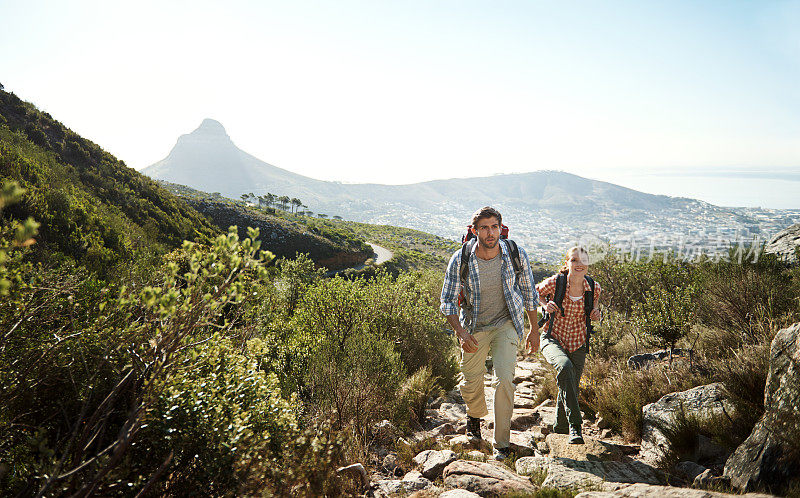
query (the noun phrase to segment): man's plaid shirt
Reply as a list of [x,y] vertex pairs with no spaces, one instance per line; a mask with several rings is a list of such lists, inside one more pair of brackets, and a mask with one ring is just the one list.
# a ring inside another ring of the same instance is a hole
[[[465,291],[465,295],[468,302],[473,303],[471,313],[467,314],[464,309],[459,309],[458,298],[461,288],[459,273],[461,258],[461,248],[452,256],[448,265],[440,298],[441,303],[440,308],[444,315],[454,315],[458,314],[461,325],[470,332],[474,331],[480,307],[480,293],[478,269],[475,252],[479,244],[475,243],[469,256],[467,285]],[[524,250],[518,245],[522,267],[518,280],[516,277],[507,244],[501,240],[502,264],[501,272],[505,299],[517,333],[521,339],[524,332],[524,310],[537,310],[538,296],[527,256]]]
[[[576,301],[572,301],[569,296],[569,292],[567,287],[562,305],[564,309],[564,316],[562,316],[560,310],[556,312],[552,335],[568,352],[573,352],[578,349],[586,342],[586,326],[584,310],[584,297]],[[557,275],[556,274],[539,283],[537,287],[542,305],[546,305],[546,298],[554,299]],[[595,280],[594,299],[594,308],[598,308],[601,287]],[[584,278],[583,283],[584,293],[590,290],[589,284]],[[541,330],[542,334],[546,333],[549,326],[548,321]]]

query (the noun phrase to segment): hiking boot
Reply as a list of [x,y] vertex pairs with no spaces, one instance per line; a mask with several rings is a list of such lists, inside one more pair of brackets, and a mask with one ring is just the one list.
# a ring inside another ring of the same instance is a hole
[[548,429],[549,427],[551,433],[560,434],[567,434],[570,432],[569,431],[568,427],[561,427],[554,424],[548,426]]
[[510,450],[509,446],[504,448],[496,448],[494,449],[492,458],[496,460],[501,461],[507,459],[510,455]]
[[569,444],[584,444],[584,440],[583,440],[581,432],[581,427],[572,425],[569,429]]
[[469,416],[467,418],[466,434],[470,439],[477,440],[482,440],[481,429],[481,419]]

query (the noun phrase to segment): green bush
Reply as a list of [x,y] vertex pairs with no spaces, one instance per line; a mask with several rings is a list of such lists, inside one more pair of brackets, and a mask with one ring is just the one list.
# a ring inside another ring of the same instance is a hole
[[678,341],[687,335],[690,330],[694,318],[693,309],[693,289],[689,286],[681,288],[677,287],[668,290],[660,288],[654,288],[644,293],[644,302],[633,304],[633,321],[639,328],[640,333],[651,342],[661,347],[670,348],[670,362],[672,358],[672,351]]
[[411,427],[419,428],[424,421],[428,402],[431,398],[438,397],[443,391],[437,383],[437,379],[432,375],[430,366],[425,366],[410,376],[401,386],[394,407],[394,423],[399,427],[407,429]]

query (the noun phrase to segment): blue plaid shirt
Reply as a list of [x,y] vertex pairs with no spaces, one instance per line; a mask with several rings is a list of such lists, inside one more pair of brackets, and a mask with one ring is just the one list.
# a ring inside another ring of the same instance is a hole
[[[467,285],[465,291],[465,295],[468,302],[472,303],[471,313],[464,309],[459,309],[458,298],[461,288],[459,274],[461,258],[461,248],[452,256],[448,265],[440,298],[441,303],[440,308],[444,315],[454,315],[458,314],[461,325],[466,329],[473,333],[480,308],[480,291],[478,269],[475,252],[479,244],[475,243],[469,256]],[[527,255],[523,249],[519,246],[520,260],[523,268],[517,280],[507,245],[501,240],[502,264],[501,272],[503,280],[503,288],[505,299],[517,333],[522,338],[524,331],[524,310],[536,310],[538,303],[538,293],[535,286]]]

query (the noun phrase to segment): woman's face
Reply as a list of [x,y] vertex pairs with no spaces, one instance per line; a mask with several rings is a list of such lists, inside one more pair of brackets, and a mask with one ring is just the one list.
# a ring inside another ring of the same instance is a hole
[[568,265],[569,272],[580,275],[584,275],[587,273],[588,269],[589,262],[588,255],[584,252],[577,250],[573,250],[570,254],[567,261]]

